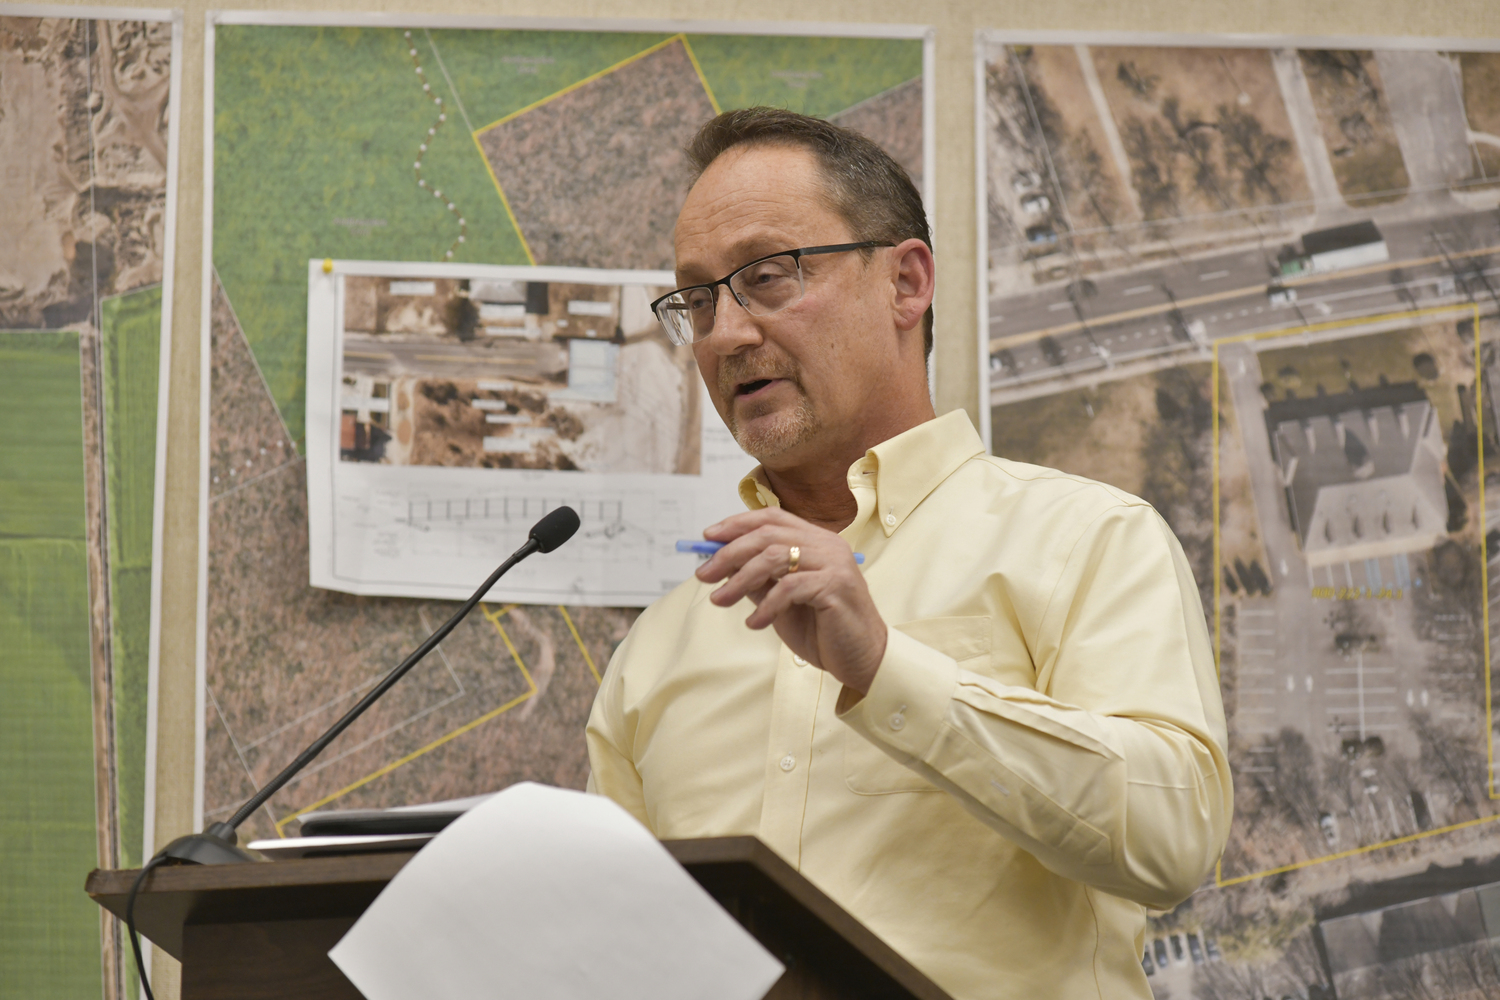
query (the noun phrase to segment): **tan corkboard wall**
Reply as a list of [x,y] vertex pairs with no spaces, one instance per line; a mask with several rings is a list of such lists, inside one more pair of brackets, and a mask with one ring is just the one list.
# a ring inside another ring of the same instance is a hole
[[[1014,0],[826,0],[812,7],[796,0],[757,0],[753,3],[706,0],[513,0],[504,4],[465,0],[325,0],[315,5],[275,0],[212,4],[197,0],[179,6],[185,16],[178,209],[164,537],[156,834],[160,844],[187,830],[192,817],[198,536],[198,456],[203,226],[204,16],[212,8],[309,10],[540,17],[757,20],[927,24],[936,29],[936,87],[935,232],[940,278],[937,303],[937,396],[940,412],[963,406],[976,416],[978,401],[975,165],[974,32],[978,29],[1122,31],[1299,35],[1365,35],[1500,38],[1500,5],[1490,0],[1437,0],[1419,5],[1405,0],[1332,0],[1314,5],[1303,0],[1053,0],[1049,4]],[[158,997],[177,996],[175,964],[158,957]]]

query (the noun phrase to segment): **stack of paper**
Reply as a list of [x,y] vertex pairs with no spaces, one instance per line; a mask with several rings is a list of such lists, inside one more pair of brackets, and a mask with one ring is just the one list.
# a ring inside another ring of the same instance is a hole
[[433,838],[438,831],[470,809],[491,798],[491,794],[380,810],[314,811],[301,817],[301,835],[294,837],[280,837],[253,841],[246,846],[273,860],[362,853],[417,850]]
[[703,1000],[761,1000],[785,968],[738,925],[631,815],[608,799],[524,782],[508,789],[467,812],[422,849],[400,872],[329,955],[368,1000],[461,1000],[500,995],[540,1000]]

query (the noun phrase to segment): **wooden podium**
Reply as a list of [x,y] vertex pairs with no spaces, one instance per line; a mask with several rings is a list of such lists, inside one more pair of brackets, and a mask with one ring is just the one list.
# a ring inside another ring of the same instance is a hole
[[[136,898],[136,919],[139,932],[182,963],[182,1000],[360,1000],[361,995],[326,955],[413,854],[388,853],[232,865],[167,867],[153,870]],[[768,1000],[906,1000],[946,1000],[948,995],[754,837],[735,837],[663,842],[671,855],[788,970],[767,995]],[[137,872],[95,870],[87,879],[86,890],[94,900],[123,919],[126,897]]]

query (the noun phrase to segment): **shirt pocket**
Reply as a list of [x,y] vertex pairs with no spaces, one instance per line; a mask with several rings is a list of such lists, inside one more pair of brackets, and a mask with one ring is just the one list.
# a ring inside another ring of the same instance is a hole
[[[891,626],[912,638],[954,659],[962,669],[987,673],[992,650],[992,620],[990,616],[957,616],[916,620]],[[903,792],[934,792],[940,790],[912,770],[896,761],[873,743],[852,729],[846,727],[843,735],[846,784],[856,794],[875,795]]]

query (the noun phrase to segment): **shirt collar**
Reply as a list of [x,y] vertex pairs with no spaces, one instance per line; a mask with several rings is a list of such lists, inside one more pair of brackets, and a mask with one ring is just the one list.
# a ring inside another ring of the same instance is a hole
[[781,507],[780,501],[771,489],[763,466],[758,465],[741,479],[738,485],[738,491],[742,501],[748,509],[753,511],[770,507]]
[[[874,488],[877,494],[874,517],[888,537],[932,491],[965,462],[986,451],[965,410],[955,410],[910,429],[875,446],[848,469],[848,481],[851,489]],[[739,482],[739,495],[749,510],[781,506],[770,486],[763,466],[757,466]]]

